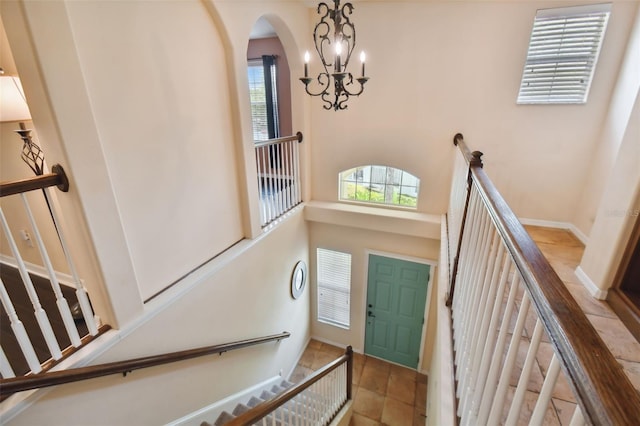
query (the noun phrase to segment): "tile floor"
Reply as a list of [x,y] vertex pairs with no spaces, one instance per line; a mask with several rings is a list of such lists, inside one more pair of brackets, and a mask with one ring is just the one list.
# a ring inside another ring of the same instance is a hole
[[[363,355],[354,353],[353,390],[353,416],[350,424],[354,426],[362,425],[421,426],[425,424],[427,377],[410,369],[388,363],[378,359]],[[317,341],[312,339],[289,380],[299,382],[311,373],[344,353],[344,348],[340,348]]]
[[574,271],[578,266],[584,250],[584,246],[570,231],[533,226],[525,226],[531,236],[564,283],[607,346],[621,365],[635,388],[640,392],[640,344],[627,329],[606,302],[593,298],[577,277]]

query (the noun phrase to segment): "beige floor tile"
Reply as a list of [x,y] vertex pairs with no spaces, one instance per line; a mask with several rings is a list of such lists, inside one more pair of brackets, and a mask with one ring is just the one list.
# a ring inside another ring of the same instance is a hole
[[416,386],[415,409],[419,411],[421,414],[426,415],[427,387],[427,383],[417,382]]
[[552,403],[556,411],[558,419],[561,425],[566,426],[570,424],[574,412],[577,405],[574,403],[556,399],[552,399]]
[[378,360],[372,361],[372,358],[367,358],[360,380],[359,385],[361,387],[382,395],[386,394],[390,369],[390,364]]
[[366,359],[364,355],[356,353],[353,353],[353,384],[359,384]]
[[387,397],[384,402],[384,407],[382,415],[382,422],[384,425],[395,426],[412,426],[414,419],[414,408],[412,405],[404,403],[395,399]]
[[393,364],[390,367],[390,375],[402,378],[407,380],[411,380],[415,382],[417,377],[417,371],[409,368]]
[[611,318],[617,318],[617,316],[610,307],[607,302],[593,298],[582,284],[565,283],[566,287],[580,306],[585,314],[591,314]]
[[[573,403],[577,403],[575,397],[570,385],[566,378],[565,374],[561,371],[553,391],[552,396],[557,399]],[[553,356],[554,352],[552,345],[549,343],[541,342],[536,358],[539,367],[544,377],[546,377],[546,373]]]
[[322,342],[319,341],[314,339],[311,339],[307,347],[309,349],[317,350],[321,347],[322,343]]
[[334,354],[329,353],[322,351],[317,351],[311,366],[312,370],[317,370],[331,362],[335,360],[338,357]]
[[[521,424],[524,425],[529,424],[529,420],[533,412],[538,397],[538,393],[526,391],[523,403],[518,417],[517,424]],[[556,426],[560,424],[554,408],[551,404],[547,410],[542,423],[546,426]],[[510,386],[506,396],[501,424],[505,424],[509,412],[515,391],[514,387]]]
[[607,318],[595,315],[587,314],[588,318],[614,356],[619,359],[636,362],[640,362],[640,344],[633,336],[618,318]]
[[350,426],[379,426],[381,423],[377,421],[373,420],[369,418],[356,413],[353,413],[350,423]]
[[316,351],[310,348],[307,348],[303,353],[298,363],[298,365],[299,365],[310,368],[312,366],[315,356]]
[[396,375],[395,376],[392,371],[389,378],[386,396],[414,406],[415,398],[416,381],[410,378],[406,378],[402,376]]
[[414,410],[414,415],[413,426],[425,426],[426,424],[426,415],[418,409],[416,407]]
[[381,419],[384,406],[384,396],[366,389],[359,387],[353,406],[353,412],[377,421]]
[[618,360],[622,366],[624,371],[629,378],[635,389],[640,393],[640,363],[636,362],[629,361],[623,360]]

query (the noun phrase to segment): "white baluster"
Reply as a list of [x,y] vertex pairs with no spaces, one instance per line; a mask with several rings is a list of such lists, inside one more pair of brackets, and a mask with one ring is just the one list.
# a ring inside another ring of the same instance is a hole
[[29,297],[34,309],[34,314],[41,330],[46,343],[52,357],[57,360],[61,358],[62,354],[48,318],[40,303],[39,299],[23,260],[18,250],[18,248],[12,235],[2,209],[0,209],[0,216],[3,228],[12,253],[18,265],[18,268]]
[[97,326],[89,300],[87,293],[83,286],[67,245],[59,218],[53,205],[52,198],[50,194],[49,188],[44,188],[44,193],[48,203],[52,207],[50,211],[52,216],[65,257],[76,286],[76,296],[82,312],[84,320],[90,334],[94,336],[98,334]]
[[472,403],[479,398],[482,388],[479,383],[485,380],[479,378],[485,374],[488,367],[488,361],[482,370],[481,367],[481,362],[483,358],[488,359],[486,352],[492,353],[493,345],[493,334],[496,334],[494,329],[490,336],[489,327],[490,319],[492,318],[496,300],[496,295],[499,285],[500,272],[501,270],[500,266],[504,261],[504,247],[500,242],[499,236],[495,232],[491,254],[489,258],[490,266],[486,271],[485,278],[488,282],[484,285],[487,289],[483,294],[479,304],[483,309],[483,315],[476,323],[476,327],[474,330],[475,348],[473,351],[473,362],[471,366],[471,376],[469,380],[469,394],[464,402],[464,410],[467,414],[466,418],[473,423]]
[[5,287],[4,283],[0,278],[0,299],[5,310],[10,320],[12,330],[30,369],[34,373],[38,373],[42,371],[40,363],[36,355],[31,342],[27,334],[23,324],[19,319]]
[[534,366],[537,352],[542,335],[543,327],[541,322],[538,317],[536,324],[524,364],[512,402],[508,417],[507,418],[506,425],[516,425],[518,420],[518,419],[527,389],[528,384],[531,371]]
[[78,347],[82,344],[67,301],[62,293],[59,282],[47,251],[27,200],[25,193],[20,193],[23,203],[28,218],[45,267],[48,273],[52,289],[56,298],[56,303],[64,325],[71,342],[74,347]]
[[522,331],[524,327],[530,304],[529,297],[525,294],[523,299],[509,346],[507,354],[497,388],[494,397],[487,424],[494,425],[498,423],[502,415],[506,393],[508,389],[510,376],[513,370],[518,353],[518,349],[520,342]]
[[[485,351],[480,367],[481,374],[477,386],[478,391],[476,396],[472,402],[472,414],[474,419],[481,424],[485,423],[488,415],[489,403],[493,397],[497,378],[498,368],[504,352],[504,346],[513,307],[515,303],[515,297],[517,293],[517,276],[515,284],[511,286],[502,321],[498,334],[497,340],[495,337],[500,319],[500,315],[505,287],[513,264],[509,255],[505,255],[501,274],[501,278],[494,304],[493,312],[489,328],[489,335],[487,341],[490,349]],[[482,417],[478,416],[479,411]]]
[[0,346],[0,374],[2,374],[2,377],[6,379],[7,378],[11,378],[15,377],[15,374],[5,354],[4,350]]
[[299,203],[302,201],[301,172],[300,171],[300,150],[299,143],[295,141],[294,146],[294,162],[295,170],[296,192],[296,202]]
[[560,369],[560,364],[554,352],[554,354],[551,361],[535,407],[530,420],[530,425],[542,425],[546,411],[559,375]]
[[263,176],[263,171],[261,165],[260,157],[261,147],[254,148],[256,160],[257,175],[258,191],[258,196],[260,211],[261,225],[265,224],[265,207],[264,196],[263,179],[262,174]]
[[574,413],[570,421],[569,426],[581,426],[585,425],[585,421],[583,415],[583,414],[579,405],[576,405],[576,407],[574,411]]

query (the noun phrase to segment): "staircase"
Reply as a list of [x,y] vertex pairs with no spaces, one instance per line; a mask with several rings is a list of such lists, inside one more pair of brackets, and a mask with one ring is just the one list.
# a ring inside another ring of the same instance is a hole
[[257,391],[262,393],[249,397],[248,402],[237,404],[231,413],[224,411],[220,414],[213,424],[203,421],[200,426],[220,426],[271,425],[278,426],[306,424],[319,426],[348,424],[351,412],[351,386],[353,375],[353,352],[350,346],[346,350],[345,354],[316,371],[297,384],[284,380],[267,390]]
[[[252,396],[246,404],[241,403],[236,405],[232,413],[225,411],[221,413],[213,424],[213,426],[221,426],[226,424],[240,415],[262,403],[273,399],[294,384],[284,379],[279,385],[275,385],[269,390],[263,390],[259,396]],[[289,418],[290,414],[292,419],[299,413],[292,413],[292,407],[297,407],[297,401],[295,401],[303,395],[299,395],[284,406],[280,410],[273,413],[266,417],[268,424],[272,424],[273,418]],[[200,426],[212,426],[212,424],[203,421]],[[276,420],[276,424],[280,425],[282,423]]]

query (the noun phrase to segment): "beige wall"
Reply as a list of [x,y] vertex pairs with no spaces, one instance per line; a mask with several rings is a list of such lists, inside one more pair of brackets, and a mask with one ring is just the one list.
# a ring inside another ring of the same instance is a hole
[[517,215],[522,217],[561,222],[572,222],[606,112],[635,11],[638,2],[615,1],[604,44],[587,105],[515,105],[535,9],[585,3],[581,1],[468,2],[357,2],[352,18],[356,24],[358,37],[356,51],[367,51],[367,73],[370,79],[363,94],[350,100],[347,112],[324,111],[319,99],[311,99],[313,138],[312,199],[332,201],[337,198],[337,175],[342,170],[362,164],[385,164],[404,169],[421,178],[418,211],[441,213],[446,210],[453,152],[452,136],[461,131],[471,148],[484,151],[486,168]]
[[[274,376],[290,373],[309,338],[309,286],[296,301],[290,295],[290,280],[295,263],[301,259],[308,263],[308,237],[303,213],[299,210],[286,221],[264,236],[242,248],[236,248],[200,269],[188,282],[191,287],[190,291],[172,295],[174,300],[137,328],[126,332],[110,351],[93,362],[107,362],[239,340],[288,331],[291,337],[278,343],[269,343],[236,351],[133,372],[125,377],[116,375],[53,388],[26,411],[10,421],[6,425],[153,425],[164,424]],[[147,305],[151,311],[158,304],[165,303],[162,296]]]

